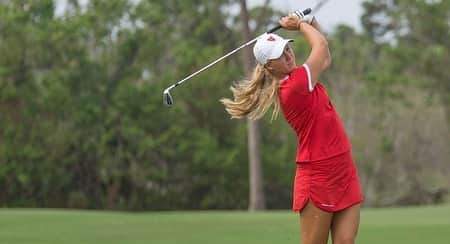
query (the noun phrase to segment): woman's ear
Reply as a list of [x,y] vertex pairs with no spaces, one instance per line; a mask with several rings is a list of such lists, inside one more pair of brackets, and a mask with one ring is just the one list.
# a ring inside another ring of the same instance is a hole
[[269,75],[270,74],[272,76],[276,76],[277,73],[276,72],[275,68],[269,63],[268,63],[264,66],[265,68]]
[[269,71],[270,72],[274,71],[273,70],[273,67],[269,64],[271,63],[268,63],[264,65],[265,69]]

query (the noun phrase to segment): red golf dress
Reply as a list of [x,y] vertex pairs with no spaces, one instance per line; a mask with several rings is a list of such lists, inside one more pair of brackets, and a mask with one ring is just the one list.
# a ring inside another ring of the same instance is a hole
[[329,212],[335,212],[361,202],[363,198],[356,168],[351,153],[351,145],[341,121],[322,84],[318,83],[313,87],[309,67],[305,64],[294,69],[280,84],[279,92],[281,109],[286,120],[295,131],[298,138],[298,145],[296,157],[297,169],[294,183],[293,198],[293,210],[297,212],[302,210],[309,199],[319,208]]

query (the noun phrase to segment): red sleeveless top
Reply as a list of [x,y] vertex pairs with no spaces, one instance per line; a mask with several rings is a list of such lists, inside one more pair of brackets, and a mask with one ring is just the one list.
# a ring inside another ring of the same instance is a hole
[[280,83],[279,94],[281,109],[286,120],[295,131],[298,138],[298,144],[296,158],[296,162],[308,162],[321,160],[333,157],[350,150],[351,146],[340,118],[328,96],[325,88],[322,84],[318,83],[312,88],[309,67],[305,64],[296,68]]

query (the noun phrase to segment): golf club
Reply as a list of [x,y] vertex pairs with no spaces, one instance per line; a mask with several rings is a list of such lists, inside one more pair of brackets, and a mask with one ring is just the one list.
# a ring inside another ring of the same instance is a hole
[[[170,107],[173,103],[173,98],[171,94],[170,95],[170,90],[178,86],[191,78],[212,66],[231,55],[235,53],[243,48],[248,46],[252,44],[257,41],[257,39],[261,36],[258,36],[237,48],[233,50],[209,64],[197,71],[188,76],[172,85],[164,90],[163,94],[163,98],[164,104]],[[308,8],[302,11],[298,10],[292,13],[294,14],[301,18],[302,18],[306,15],[310,14],[312,12],[311,8]],[[265,33],[272,33],[276,31],[282,27],[279,25],[274,27]]]

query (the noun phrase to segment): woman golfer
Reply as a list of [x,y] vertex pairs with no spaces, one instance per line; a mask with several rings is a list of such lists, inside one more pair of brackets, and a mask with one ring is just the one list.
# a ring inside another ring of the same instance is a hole
[[293,210],[300,213],[301,244],[326,244],[330,231],[333,244],[354,243],[358,230],[360,215],[360,204],[363,198],[356,168],[351,153],[351,145],[339,117],[322,84],[318,83],[319,77],[330,65],[331,59],[326,38],[319,32],[318,23],[314,18],[310,24],[303,19],[295,16],[285,16],[279,22],[284,29],[302,32],[311,47],[310,54],[303,65],[296,66],[294,53],[287,43],[291,41],[274,34],[264,34],[257,41],[253,50],[257,63],[251,80],[238,83],[231,88],[235,99],[222,99],[221,101],[232,118],[240,118],[247,117],[251,119],[261,118],[271,105],[275,105],[272,116],[276,116],[280,108],[286,120],[295,131],[298,137],[298,147],[296,157],[297,166],[293,192]]

